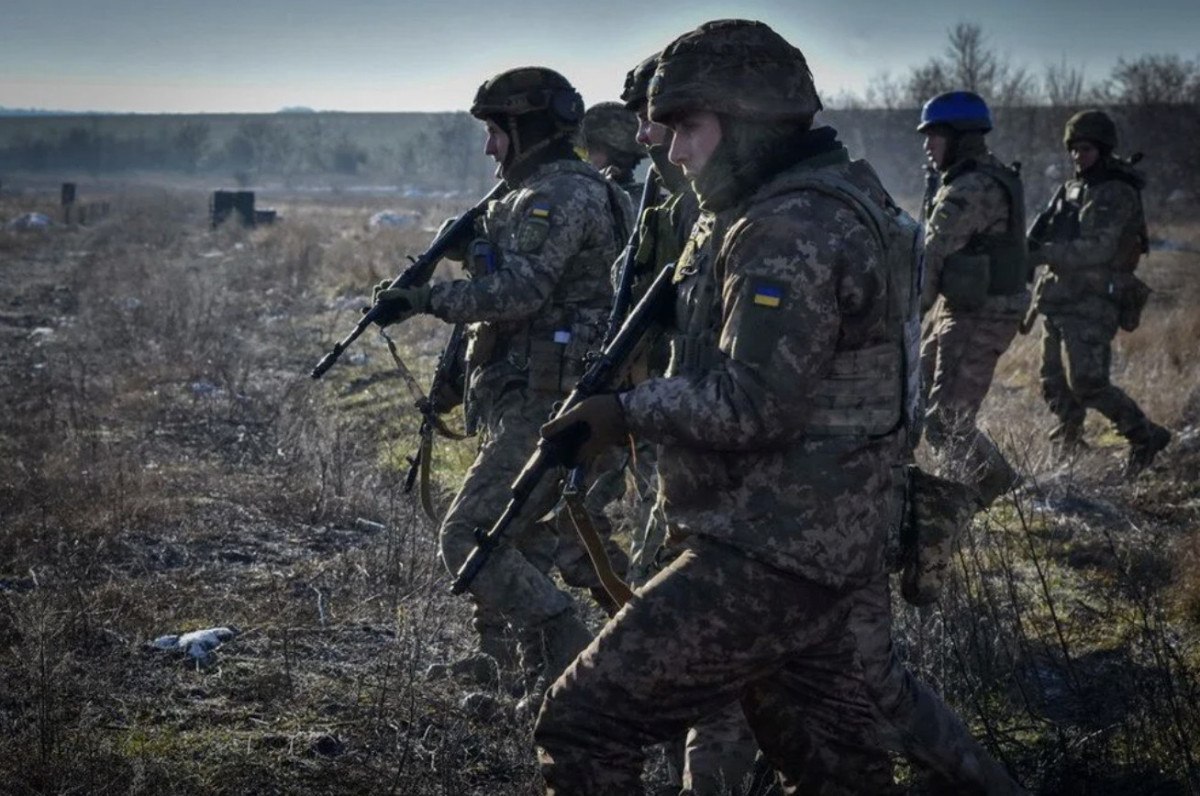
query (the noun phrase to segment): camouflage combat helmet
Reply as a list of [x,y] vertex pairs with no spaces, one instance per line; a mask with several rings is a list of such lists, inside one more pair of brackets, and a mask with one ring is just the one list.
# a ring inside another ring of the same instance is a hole
[[581,96],[564,76],[553,70],[543,67],[520,67],[503,72],[484,82],[477,91],[469,113],[481,120],[492,117],[515,117],[542,111],[549,115],[560,129],[569,131],[577,128],[582,120],[584,108]]
[[604,147],[614,153],[621,153],[639,156],[644,155],[644,150],[635,140],[638,129],[637,117],[620,102],[601,102],[587,109],[582,121],[582,133],[585,146],[590,149]]
[[645,59],[627,73],[624,86],[620,98],[627,109],[636,112],[639,108],[647,103],[648,87],[658,64],[660,53],[655,53]]
[[811,118],[822,108],[805,56],[764,23],[745,20],[720,20],[706,23],[675,40],[663,52],[648,88],[649,117],[662,124],[682,111],[702,110],[768,122]]
[[1094,109],[1089,109],[1075,114],[1067,121],[1064,132],[1064,144],[1069,148],[1076,140],[1088,140],[1111,152],[1117,145],[1117,132],[1115,124],[1110,116],[1102,111]]

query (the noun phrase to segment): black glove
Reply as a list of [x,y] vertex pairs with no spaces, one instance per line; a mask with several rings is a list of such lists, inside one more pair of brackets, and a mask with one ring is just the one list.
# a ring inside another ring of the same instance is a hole
[[629,432],[621,402],[615,393],[608,393],[587,398],[563,414],[543,425],[540,431],[542,438],[549,442],[559,463],[569,467],[588,462],[611,446],[622,443],[628,436]]
[[377,309],[377,314],[374,320],[381,328],[404,320],[416,314],[427,312],[429,308],[430,287],[426,285],[412,288],[390,288],[391,281],[385,280],[374,287],[372,293],[372,307],[362,309],[364,313]]

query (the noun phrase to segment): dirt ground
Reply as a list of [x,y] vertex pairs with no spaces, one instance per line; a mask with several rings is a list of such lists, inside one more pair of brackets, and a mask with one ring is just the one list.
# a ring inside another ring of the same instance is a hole
[[[204,194],[194,190],[113,188],[108,215],[89,224],[21,232],[0,228],[0,764],[3,793],[292,793],[525,794],[539,788],[528,722],[515,714],[516,695],[502,683],[426,678],[425,668],[471,650],[470,607],[448,594],[448,577],[436,559],[435,529],[401,488],[418,418],[378,335],[368,332],[319,383],[307,375],[318,358],[352,326],[371,286],[422,249],[439,220],[461,208],[429,200],[278,196],[279,224],[258,229],[208,229]],[[1142,271],[1156,291],[1141,329],[1118,338],[1113,377],[1176,436],[1153,469],[1131,484],[1118,477],[1125,445],[1100,418],[1088,418],[1089,452],[1064,464],[1043,437],[1052,422],[1037,391],[1037,333],[1019,339],[1003,360],[981,422],[1020,466],[1027,484],[976,520],[957,560],[955,577],[935,608],[895,607],[898,646],[914,670],[936,685],[1028,787],[1044,794],[1190,793],[1200,790],[1200,647],[1200,225],[1156,227],[1155,236],[1180,245],[1151,254]],[[424,317],[395,333],[411,369],[426,379],[447,329]],[[149,646],[159,636],[222,625],[238,633],[203,661]],[[56,216],[55,194],[31,190],[0,198],[0,222],[35,209]],[[436,461],[444,493],[473,455],[470,443],[439,443]],[[366,218],[398,204],[421,214],[421,224],[400,230],[368,230]],[[666,784],[655,757],[648,785]],[[901,766],[913,794],[925,791]]]

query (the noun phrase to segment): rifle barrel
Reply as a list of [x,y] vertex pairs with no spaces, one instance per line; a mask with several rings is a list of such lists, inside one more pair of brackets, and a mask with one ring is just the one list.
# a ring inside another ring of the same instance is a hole
[[[505,182],[499,182],[476,204],[460,216],[444,231],[433,240],[427,249],[397,276],[390,284],[389,288],[405,288],[419,286],[429,281],[439,261],[467,228],[473,226],[476,218],[485,212],[490,201],[503,195],[509,189]],[[377,305],[363,315],[354,328],[327,353],[311,371],[311,378],[318,379],[339,359],[341,355],[379,316],[379,310]]]

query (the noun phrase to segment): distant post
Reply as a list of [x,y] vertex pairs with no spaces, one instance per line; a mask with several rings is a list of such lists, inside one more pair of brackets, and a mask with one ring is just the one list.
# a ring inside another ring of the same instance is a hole
[[61,203],[63,211],[63,224],[70,224],[71,220],[72,208],[76,200],[76,184],[72,182],[64,182],[61,186]]

